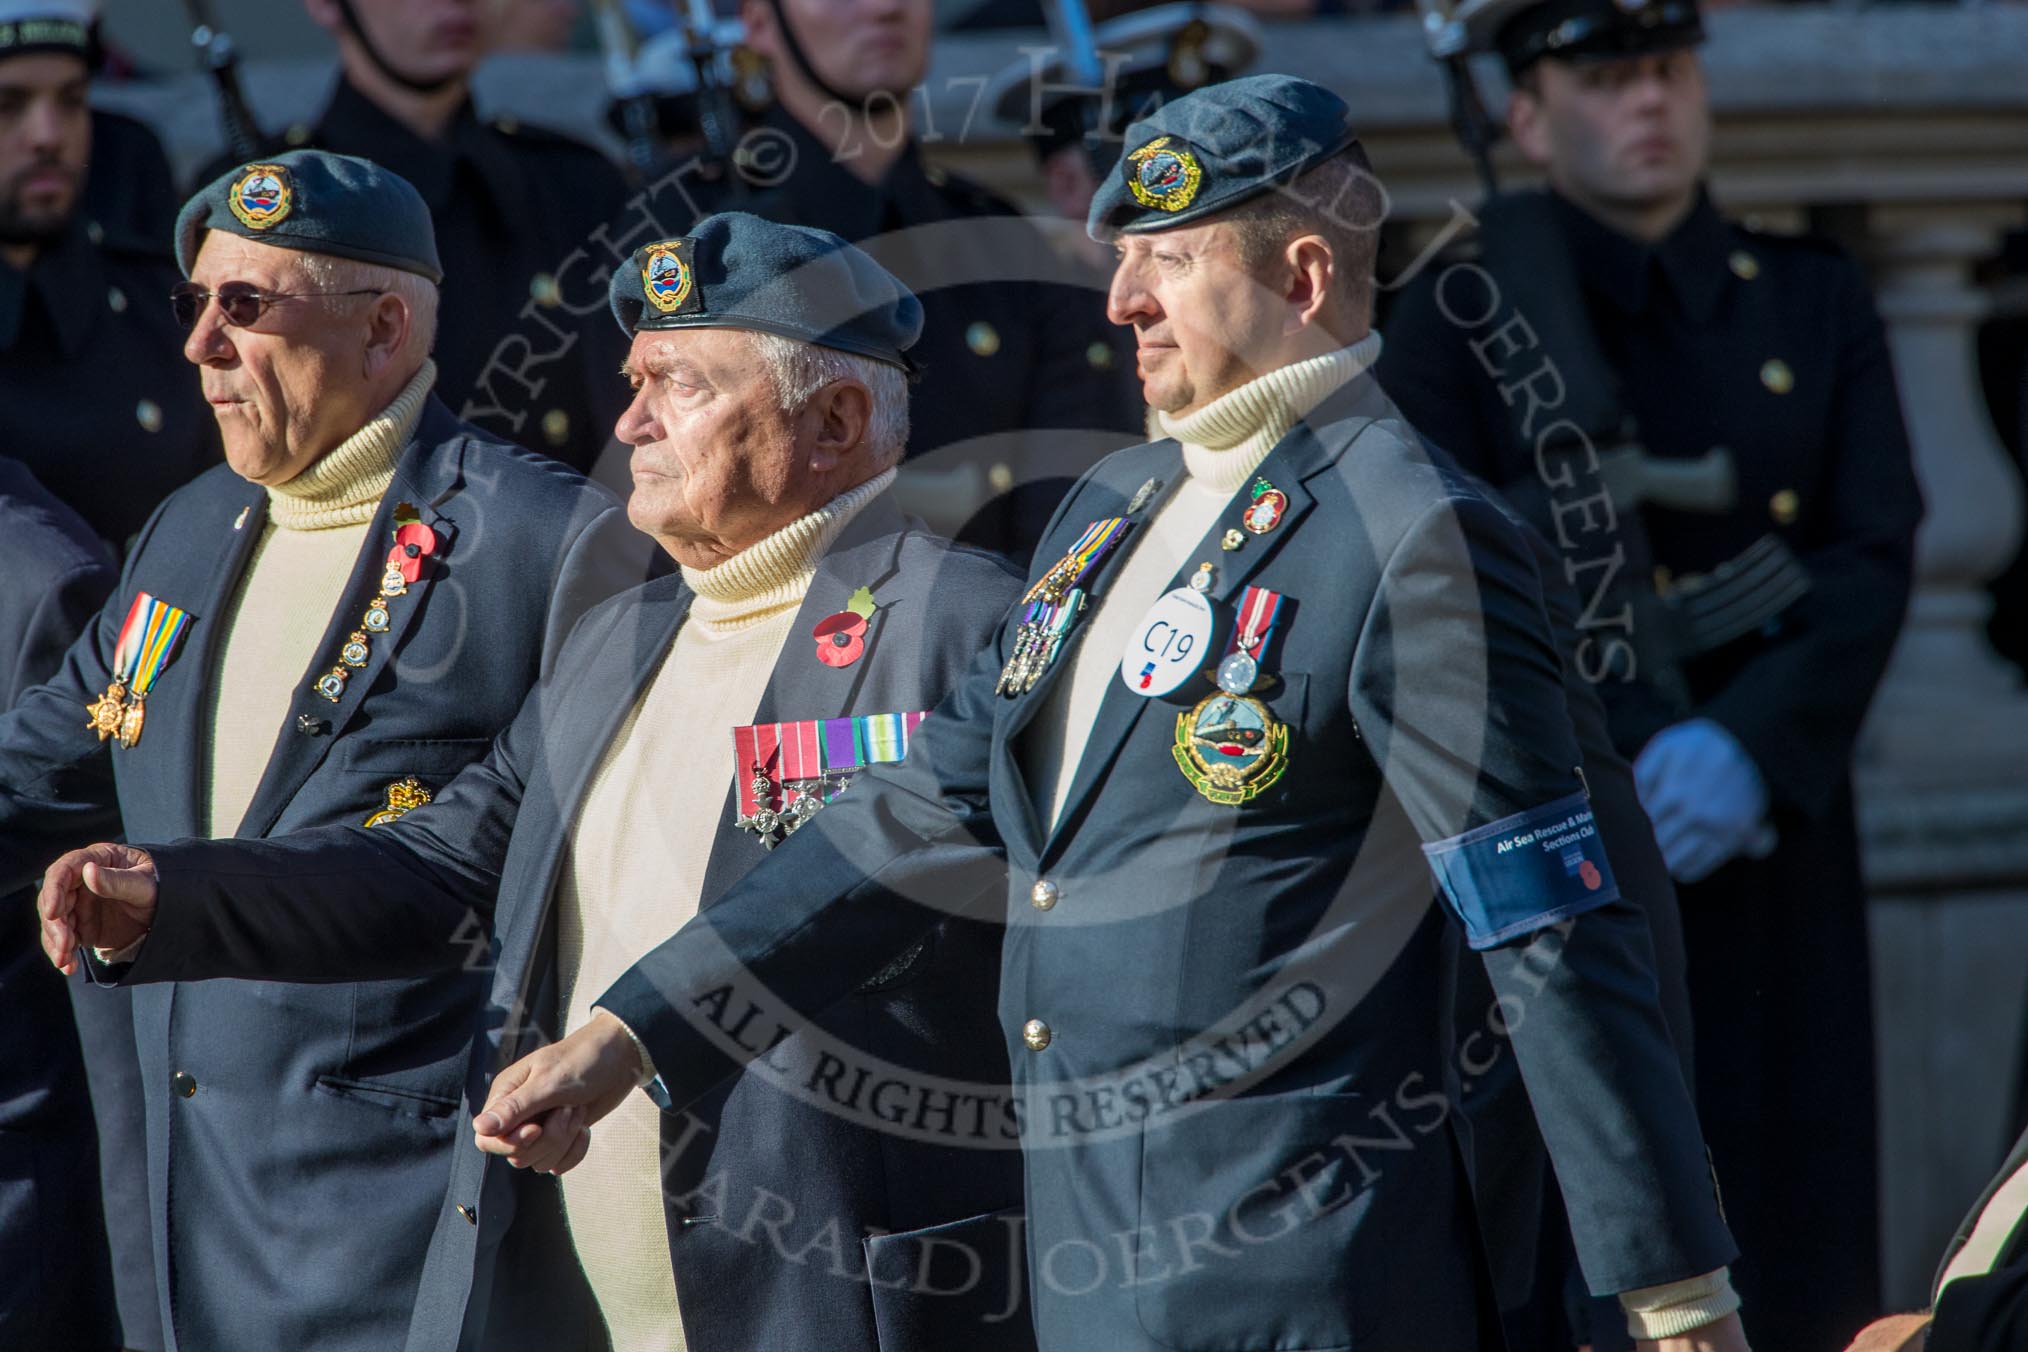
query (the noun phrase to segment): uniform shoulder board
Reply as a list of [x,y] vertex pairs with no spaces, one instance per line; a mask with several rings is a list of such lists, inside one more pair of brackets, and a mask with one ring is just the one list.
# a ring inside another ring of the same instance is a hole
[[1744,242],[1750,242],[1776,250],[1791,248],[1801,251],[1843,257],[1848,254],[1848,250],[1833,237],[1815,231],[1778,229],[1757,219],[1749,218],[1730,221],[1732,232]]
[[490,118],[488,124],[496,132],[521,146],[566,154],[592,155],[604,158],[593,146],[566,133],[536,124],[529,123],[510,113],[500,113]]
[[107,255],[132,257],[154,262],[175,262],[175,255],[167,239],[157,238],[126,224],[103,224],[91,220],[87,225],[87,236]]

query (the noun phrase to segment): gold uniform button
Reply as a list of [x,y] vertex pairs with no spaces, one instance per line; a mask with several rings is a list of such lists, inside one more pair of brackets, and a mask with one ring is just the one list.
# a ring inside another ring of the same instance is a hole
[[1747,250],[1734,250],[1730,255],[1728,261],[1731,271],[1742,280],[1753,280],[1759,275],[1760,266],[1756,257]]
[[100,224],[95,221],[88,221],[86,225],[86,231],[88,239],[94,245],[102,244],[104,239],[104,233]]
[[172,1090],[177,1096],[187,1099],[193,1097],[197,1089],[197,1082],[193,1076],[185,1072],[176,1072],[172,1077]]
[[108,288],[108,306],[115,313],[124,313],[128,307],[128,300],[123,290],[115,285]]
[[980,321],[969,325],[965,333],[965,341],[972,352],[982,357],[991,357],[1000,349],[1001,341],[998,332],[990,323]]
[[1111,345],[1102,341],[1094,341],[1088,346],[1086,354],[1088,363],[1095,370],[1105,371],[1113,368],[1116,361],[1116,353]]
[[1004,463],[995,463],[988,471],[988,482],[993,492],[1004,494],[1014,487],[1015,477],[1011,467]]
[[529,290],[531,297],[537,304],[547,308],[553,308],[561,304],[560,286],[553,274],[546,272],[538,272],[531,278]]
[[940,188],[946,186],[948,182],[948,173],[938,165],[925,166],[924,175],[931,185]]
[[1031,1019],[1024,1024],[1022,1031],[1023,1041],[1030,1050],[1039,1052],[1049,1046],[1053,1035],[1047,1024],[1038,1019]]
[[301,122],[297,122],[290,125],[284,133],[284,142],[291,147],[301,147],[307,144],[311,138],[312,130],[308,124]]
[[1060,898],[1060,890],[1055,882],[1045,879],[1040,879],[1031,887],[1031,904],[1038,910],[1047,911],[1053,908]]
[[517,118],[510,114],[501,114],[495,118],[493,124],[496,130],[502,134],[511,136],[519,131],[520,125]]
[[159,432],[163,424],[163,415],[161,407],[152,400],[144,398],[137,403],[135,413],[138,424],[145,430],[151,433]]
[[1760,370],[1760,378],[1766,388],[1777,395],[1785,395],[1794,388],[1794,375],[1787,363],[1778,358],[1772,358],[1765,362]]
[[472,1224],[477,1225],[477,1219],[475,1209],[463,1204],[458,1204],[455,1208],[458,1214]]
[[569,439],[571,424],[567,411],[560,409],[553,409],[544,414],[541,425],[544,437],[552,447],[561,447]]
[[1800,504],[1799,495],[1795,490],[1786,488],[1778,491],[1771,496],[1769,503],[1770,515],[1776,523],[1784,525],[1792,524],[1797,518]]

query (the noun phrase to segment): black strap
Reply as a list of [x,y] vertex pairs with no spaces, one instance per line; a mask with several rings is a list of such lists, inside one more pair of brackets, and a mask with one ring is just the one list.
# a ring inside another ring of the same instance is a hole
[[852,110],[862,108],[861,100],[838,89],[823,79],[810,61],[788,17],[782,0],[769,0],[777,26],[781,32],[790,58],[805,80],[828,98]]
[[371,38],[358,18],[351,0],[334,0],[344,24],[365,52],[369,60],[383,76],[400,86],[416,94],[427,95],[439,93],[464,79],[465,72],[453,73],[429,80],[418,79],[403,72],[390,63]]

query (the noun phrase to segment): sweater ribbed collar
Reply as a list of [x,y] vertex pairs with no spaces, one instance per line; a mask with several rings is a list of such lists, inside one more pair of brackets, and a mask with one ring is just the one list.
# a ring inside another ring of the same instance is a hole
[[1346,347],[1273,370],[1221,396],[1193,412],[1180,416],[1156,415],[1163,434],[1180,441],[1190,478],[1205,487],[1227,495],[1238,490],[1290,429],[1339,388],[1372,365],[1380,355],[1382,338],[1376,331]]
[[800,605],[812,581],[819,561],[854,517],[894,482],[897,470],[890,468],[707,570],[682,567],[682,577],[695,596],[687,619],[715,635],[751,627]]
[[421,415],[423,405],[436,380],[435,362],[427,360],[388,406],[339,445],[288,482],[268,487],[269,521],[279,529],[310,531],[365,524],[372,518],[393,477],[395,466]]

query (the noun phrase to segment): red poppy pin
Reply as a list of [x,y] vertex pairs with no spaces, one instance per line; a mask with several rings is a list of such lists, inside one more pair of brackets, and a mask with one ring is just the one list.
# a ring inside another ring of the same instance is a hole
[[841,668],[854,664],[864,654],[864,634],[877,607],[870,589],[862,586],[849,597],[846,609],[821,620],[813,630],[818,660],[827,666]]
[[412,584],[419,580],[423,559],[433,554],[437,544],[436,536],[430,527],[418,521],[411,521],[399,526],[395,532],[395,543],[386,560],[390,568],[399,570],[405,582]]

